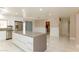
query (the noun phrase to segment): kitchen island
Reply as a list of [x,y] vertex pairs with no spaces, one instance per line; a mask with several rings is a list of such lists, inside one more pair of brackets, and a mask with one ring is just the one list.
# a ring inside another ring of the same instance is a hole
[[11,37],[13,37],[12,41],[13,43],[24,51],[29,52],[42,52],[46,50],[47,46],[47,41],[46,34],[44,33],[31,32],[27,32],[23,34],[23,32],[21,31],[15,31],[14,33],[13,31],[13,36]]

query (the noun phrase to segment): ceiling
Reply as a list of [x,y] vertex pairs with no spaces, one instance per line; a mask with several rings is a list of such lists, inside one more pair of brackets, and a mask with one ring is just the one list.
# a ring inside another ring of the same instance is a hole
[[[24,14],[24,17],[28,17],[37,18],[45,18],[53,16],[65,17],[69,17],[69,16],[78,12],[79,12],[79,8],[77,7],[7,7],[9,8],[5,7],[1,7],[0,9],[7,9],[9,11],[7,13],[3,13],[4,16],[23,16]],[[1,10],[0,13],[2,12]],[[24,13],[23,11],[24,9]],[[4,12],[4,11],[3,10],[3,12]]]

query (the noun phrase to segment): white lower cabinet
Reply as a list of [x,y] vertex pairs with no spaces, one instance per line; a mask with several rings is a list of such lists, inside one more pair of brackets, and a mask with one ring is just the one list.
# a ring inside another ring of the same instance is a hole
[[19,34],[13,33],[13,37],[12,42],[22,49],[27,52],[32,52],[33,50],[33,38],[32,38],[25,36]]
[[6,40],[6,31],[0,31],[0,40]]
[[23,43],[18,40],[13,40],[13,43],[17,45],[18,47],[27,52],[32,52],[32,48],[29,48],[29,46]]

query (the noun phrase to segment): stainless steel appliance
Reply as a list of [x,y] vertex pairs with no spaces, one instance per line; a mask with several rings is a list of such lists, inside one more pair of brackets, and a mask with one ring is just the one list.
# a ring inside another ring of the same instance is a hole
[[23,29],[23,22],[21,21],[15,21],[15,31],[22,31]]
[[12,33],[13,29],[12,31],[12,26],[8,26],[7,30],[6,31],[6,40],[12,39]]

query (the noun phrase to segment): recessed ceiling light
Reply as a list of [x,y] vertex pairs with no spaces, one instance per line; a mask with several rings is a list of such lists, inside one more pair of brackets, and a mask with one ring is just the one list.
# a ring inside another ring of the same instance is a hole
[[41,9],[40,7],[40,11],[43,11],[42,7]]
[[16,14],[17,15],[18,15],[17,11]]
[[22,9],[22,12],[25,12],[25,9]]
[[26,12],[25,9],[22,9],[22,15],[25,19],[26,16]]

